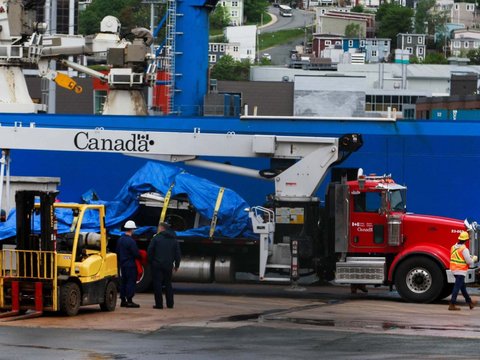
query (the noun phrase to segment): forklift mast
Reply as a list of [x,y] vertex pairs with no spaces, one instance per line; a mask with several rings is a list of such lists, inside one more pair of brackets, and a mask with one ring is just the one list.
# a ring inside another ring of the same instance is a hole
[[[17,250],[32,250],[55,251],[56,237],[55,214],[54,205],[58,192],[56,191],[48,192],[42,191],[27,190],[23,191],[17,191],[15,196],[16,206],[17,242]],[[34,219],[35,215],[40,215],[40,234],[34,234]],[[40,203],[40,207],[35,207],[35,201],[38,196]]]

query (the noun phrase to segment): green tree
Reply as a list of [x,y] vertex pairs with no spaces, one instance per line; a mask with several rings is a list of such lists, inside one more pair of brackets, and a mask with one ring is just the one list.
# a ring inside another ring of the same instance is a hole
[[230,15],[227,8],[221,5],[217,5],[214,10],[214,11],[210,13],[210,19],[209,17],[210,25],[211,27],[217,29],[222,29],[229,25],[230,23]]
[[360,24],[350,23],[352,24],[348,24],[345,28],[345,36],[350,38],[354,38],[361,37],[365,36],[365,35],[362,30]]
[[418,33],[434,34],[437,33],[444,33],[446,28],[446,24],[449,19],[449,13],[446,11],[436,11],[434,7],[435,5],[435,0],[420,0],[417,4],[415,15],[415,32]]
[[247,58],[240,61],[235,60],[232,56],[228,55],[223,55],[217,62],[213,67],[211,71],[211,77],[218,80],[222,80],[245,81],[249,79],[250,66],[250,62]]
[[272,65],[272,61],[269,59],[265,57],[261,57],[259,60],[259,61],[258,65],[263,66],[265,66]]
[[377,12],[376,19],[378,23],[378,36],[384,38],[390,38],[392,41],[392,48],[396,48],[396,38],[398,33],[408,33],[412,31],[412,18],[414,14],[413,9],[401,6],[396,3],[384,3],[379,8]]
[[244,0],[244,15],[246,18],[247,23],[260,23],[262,20],[262,16],[266,14],[269,4],[268,0]]
[[422,62],[415,56],[410,56],[409,61],[410,64],[419,64]]
[[448,64],[448,61],[443,54],[436,52],[431,52],[433,53],[428,53],[425,57],[423,64]]
[[357,5],[356,5],[351,8],[350,12],[362,13],[365,12],[365,9],[363,5],[361,4]]
[[480,49],[471,49],[473,50],[469,50],[466,55],[469,60],[470,60],[469,65],[480,65]]
[[109,0],[93,0],[92,2],[84,11],[80,12],[78,21],[79,29],[79,33],[86,35],[98,33],[100,30],[100,22],[105,16],[110,15],[117,17],[120,21],[122,26],[122,33],[125,33],[136,27],[149,27],[150,20],[150,5],[142,4],[142,0],[117,0],[113,1]]
[[416,7],[415,16],[415,32],[421,34],[427,33],[428,28],[427,26],[431,17],[429,13],[432,8],[433,8],[435,4],[435,0],[419,0]]

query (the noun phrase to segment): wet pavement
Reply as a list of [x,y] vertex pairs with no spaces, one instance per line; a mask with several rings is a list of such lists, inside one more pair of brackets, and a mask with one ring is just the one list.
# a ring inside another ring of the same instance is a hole
[[[453,312],[447,310],[447,301],[433,304],[413,304],[402,301],[396,292],[384,287],[380,288],[370,288],[368,293],[350,294],[349,288],[344,286],[311,286],[293,289],[285,285],[268,285],[246,284],[225,285],[211,284],[176,284],[175,309],[153,310],[153,294],[137,294],[134,300],[142,306],[138,309],[124,308],[119,307],[113,312],[101,312],[98,306],[82,307],[77,317],[66,317],[56,313],[48,313],[39,318],[6,322],[0,320],[0,326],[13,326],[53,328],[99,329],[120,331],[149,332],[168,327],[198,327],[235,328],[245,326],[323,328],[342,331],[393,333],[407,335],[458,336],[472,338],[480,338],[480,324],[477,319],[480,315],[476,316],[480,309],[469,310],[467,306],[463,306],[463,311]],[[479,289],[470,289],[474,299],[479,293]]]
[[[0,359],[33,357],[51,356],[44,358],[93,359],[129,359],[142,358],[188,359],[253,358],[306,358],[320,354],[338,359],[384,359],[419,358],[479,358],[475,339],[480,339],[480,307],[470,311],[463,303],[462,311],[452,312],[447,310],[448,300],[433,304],[413,304],[402,301],[396,292],[385,288],[369,288],[369,293],[350,294],[349,288],[344,286],[308,286],[304,290],[292,289],[284,285],[261,285],[243,284],[227,285],[205,284],[176,284],[175,309],[153,310],[153,294],[138,294],[135,299],[142,307],[138,309],[119,308],[110,313],[101,312],[98,306],[84,307],[77,317],[66,317],[56,314],[48,314],[40,318],[0,323]],[[479,289],[469,289],[474,298],[480,298]],[[10,357],[14,352],[19,357]]]

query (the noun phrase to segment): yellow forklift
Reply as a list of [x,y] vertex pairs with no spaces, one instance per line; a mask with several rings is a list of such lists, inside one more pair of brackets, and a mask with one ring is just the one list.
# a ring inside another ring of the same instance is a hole
[[[118,275],[116,254],[107,251],[107,236],[105,226],[105,209],[103,205],[92,205],[56,202],[57,192],[33,191],[17,191],[16,196],[16,218],[17,236],[15,249],[2,249],[0,260],[0,309],[8,311],[0,314],[0,318],[20,319],[39,316],[45,311],[60,311],[69,316],[73,316],[78,313],[80,306],[86,305],[99,304],[103,311],[114,311],[116,306]],[[56,211],[63,211],[65,216],[71,216],[72,225],[68,233],[57,235]],[[84,228],[92,228],[95,223],[100,225],[100,232],[86,232]],[[40,231],[35,230],[34,222],[39,222]]]

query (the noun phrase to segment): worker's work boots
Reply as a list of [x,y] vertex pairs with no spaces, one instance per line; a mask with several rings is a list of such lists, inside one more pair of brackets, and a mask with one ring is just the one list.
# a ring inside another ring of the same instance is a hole
[[358,289],[364,293],[368,293],[368,289],[367,289],[365,284],[351,284],[351,294],[356,294]]
[[126,307],[129,308],[139,308],[140,306],[140,305],[133,302],[127,302]]
[[472,300],[469,304],[468,302],[469,307],[471,310],[475,308],[477,304],[477,301]]
[[454,304],[450,303],[448,309],[449,310],[455,311],[460,310],[462,309]]

